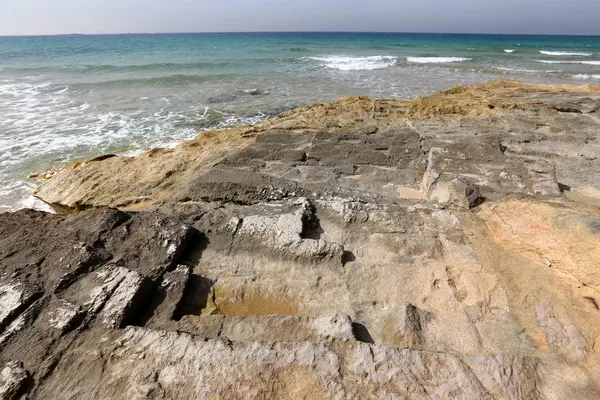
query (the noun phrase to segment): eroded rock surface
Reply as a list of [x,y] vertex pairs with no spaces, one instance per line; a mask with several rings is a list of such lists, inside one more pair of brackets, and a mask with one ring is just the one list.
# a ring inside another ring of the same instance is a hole
[[291,111],[257,126],[203,134],[175,149],[151,151],[136,158],[110,157],[60,170],[35,193],[64,214],[52,215],[27,210],[0,216],[0,395],[4,398],[58,399],[371,398],[430,399],[600,399],[600,266],[600,89],[593,86],[551,87],[503,81],[449,90],[415,102],[350,98]]

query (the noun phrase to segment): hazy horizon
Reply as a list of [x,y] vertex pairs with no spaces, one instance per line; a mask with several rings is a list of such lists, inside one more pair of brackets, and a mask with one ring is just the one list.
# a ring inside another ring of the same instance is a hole
[[318,34],[322,33],[343,34],[393,34],[446,35],[471,35],[510,36],[563,36],[600,37],[600,33],[596,34],[558,33],[517,33],[495,32],[487,32],[483,33],[479,32],[428,32],[424,31],[420,32],[400,31],[330,31],[326,30],[316,31],[291,30],[289,31],[192,31],[174,32],[167,31],[149,32],[118,32],[96,33],[87,33],[73,32],[69,33],[9,34],[0,34],[0,37],[34,37],[57,36],[110,36],[133,35],[178,35],[211,34],[289,34],[293,33],[304,34]]
[[43,0],[18,1],[14,0],[0,0],[0,36],[23,36],[77,34],[140,34],[163,33],[260,33],[283,32],[365,32],[388,33],[443,33],[551,35],[600,35],[600,3],[596,0],[572,0],[567,4],[555,1],[530,0],[524,5],[521,0],[505,0],[501,5],[492,0],[457,0],[450,4],[444,0],[424,0],[418,4],[391,0],[380,0],[365,4],[350,0],[298,0],[294,1],[270,0],[249,1],[233,0],[173,0],[167,4],[159,0],[90,0],[83,4],[75,0]]

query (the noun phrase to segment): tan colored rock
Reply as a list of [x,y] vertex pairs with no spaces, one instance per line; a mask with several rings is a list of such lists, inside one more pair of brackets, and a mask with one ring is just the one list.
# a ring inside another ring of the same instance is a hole
[[337,340],[354,341],[355,337],[353,333],[352,321],[348,316],[337,315],[313,318],[314,317],[298,317],[286,315],[253,316],[243,317],[235,317],[214,315],[197,317],[188,315],[172,327],[176,330],[207,338],[214,338],[223,337],[236,341],[267,341],[300,342],[306,341],[315,342]]
[[459,87],[414,101],[348,98],[291,111],[253,127],[206,133],[172,150],[154,150],[135,158],[103,157],[58,171],[38,188],[37,195],[70,215],[52,215],[30,211],[0,215],[0,359],[20,361],[32,377],[22,389],[30,399],[67,398],[209,398],[594,399],[600,398],[600,306],[598,265],[600,244],[600,156],[600,90],[593,86],[542,86],[499,80],[488,84]]
[[533,261],[541,268],[549,268],[557,274],[573,279],[596,290],[600,289],[600,271],[597,267],[597,262],[600,258],[600,232],[598,225],[600,214],[597,210],[583,208],[579,210],[568,208],[561,204],[537,203],[526,201],[510,201],[485,206],[478,215],[487,225],[496,241],[515,252]]
[[[91,389],[100,397],[127,398],[209,398],[213,397],[244,398],[344,398],[349,395],[365,398],[376,396],[419,399],[464,398],[490,399],[496,396],[509,399],[528,398],[543,398],[538,388],[545,381],[537,373],[537,361],[519,357],[479,356],[465,361],[454,355],[410,350],[400,350],[364,344],[334,343],[329,345],[308,343],[248,343],[201,340],[188,335],[128,328],[125,332],[102,344],[98,352],[70,352],[61,362],[58,368],[59,372],[40,388],[40,395],[53,397],[60,392],[66,398],[79,398]],[[68,383],[67,375],[79,371],[91,377],[93,388],[85,389]],[[486,371],[487,380],[479,381],[473,371]],[[115,392],[113,382],[122,382],[121,391]],[[102,368],[98,368],[106,358],[111,360]]]

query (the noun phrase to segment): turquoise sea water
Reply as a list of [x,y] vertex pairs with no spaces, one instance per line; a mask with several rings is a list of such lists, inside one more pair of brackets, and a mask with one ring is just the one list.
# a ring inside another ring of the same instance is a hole
[[35,205],[29,193],[36,184],[26,179],[30,172],[105,153],[133,154],[157,146],[173,146],[203,130],[255,123],[289,108],[350,95],[367,95],[379,98],[412,98],[454,85],[492,80],[501,77],[537,82],[600,83],[600,37],[352,33],[255,33],[251,34],[178,34],[28,37],[0,37],[0,212]]

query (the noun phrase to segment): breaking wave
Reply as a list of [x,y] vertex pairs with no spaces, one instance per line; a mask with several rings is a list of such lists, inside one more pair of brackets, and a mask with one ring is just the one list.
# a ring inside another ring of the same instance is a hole
[[383,56],[379,55],[377,56],[354,57],[348,56],[335,56],[313,57],[307,57],[311,60],[320,62],[323,67],[345,71],[360,70],[373,70],[391,67],[397,64],[397,57],[391,56]]
[[[241,125],[253,125],[273,115],[271,111],[264,112],[254,109],[244,111],[210,108],[194,102],[172,104],[168,98],[131,97],[126,106],[108,108],[90,98],[81,98],[76,85],[70,84],[13,82],[0,80],[0,125],[3,129],[0,139],[0,212],[9,211],[24,207],[42,208],[29,196],[36,184],[26,179],[27,174],[35,170],[41,165],[49,167],[104,153],[133,154],[154,147],[172,147],[183,141],[194,137],[202,130],[225,129]],[[249,89],[233,92],[237,95],[260,96],[269,93],[255,89]]]
[[580,64],[589,65],[600,66],[600,61],[584,61],[564,60],[535,60],[536,62],[548,64]]
[[600,74],[579,74],[571,76],[575,79],[588,80],[590,79],[599,80],[600,80]]
[[551,51],[540,51],[538,52],[545,55],[554,56],[591,56],[592,54],[593,53],[585,52],[571,52]]
[[471,58],[457,57],[407,57],[407,62],[418,63],[451,63],[468,61],[472,60]]

